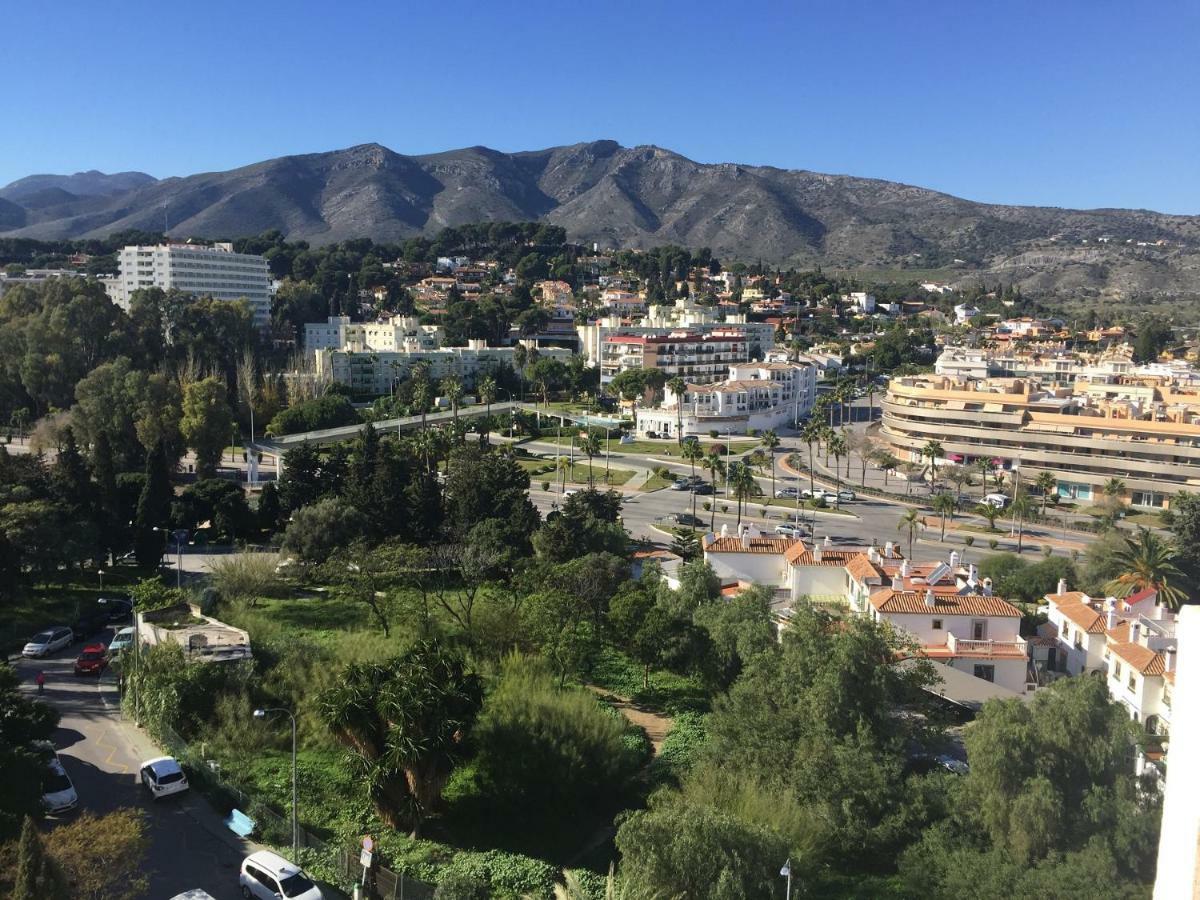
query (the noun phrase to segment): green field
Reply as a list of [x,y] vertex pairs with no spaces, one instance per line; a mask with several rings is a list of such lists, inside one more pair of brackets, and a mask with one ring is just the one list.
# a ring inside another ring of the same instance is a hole
[[[610,443],[610,451],[614,457],[621,454],[653,455],[663,457],[677,457],[681,456],[679,445],[673,441],[636,440],[622,444],[614,438]],[[725,445],[734,455],[748,452],[762,445],[756,440],[743,438],[730,440],[702,438],[700,442],[706,452],[715,444]],[[552,436],[538,439],[544,443],[557,444],[564,447],[572,445],[572,437],[567,434],[562,437]],[[601,440],[602,450],[605,442]]]
[[[530,473],[532,485],[538,485],[543,481],[549,481],[552,485],[561,479],[553,460],[518,459],[518,464]],[[587,463],[577,461],[570,471],[568,478],[569,483],[583,485],[588,484],[589,474],[589,467]],[[612,486],[620,486],[629,481],[636,473],[632,470],[609,467],[607,483]],[[604,484],[606,475],[604,463],[596,462],[592,476],[595,484]]]

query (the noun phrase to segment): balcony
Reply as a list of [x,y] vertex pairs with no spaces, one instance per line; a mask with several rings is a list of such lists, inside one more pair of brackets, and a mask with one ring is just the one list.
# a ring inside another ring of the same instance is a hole
[[1027,642],[1020,637],[1015,641],[971,640],[958,638],[952,633],[948,635],[946,646],[950,656],[969,656],[993,658],[1018,658],[1023,659],[1028,657]]

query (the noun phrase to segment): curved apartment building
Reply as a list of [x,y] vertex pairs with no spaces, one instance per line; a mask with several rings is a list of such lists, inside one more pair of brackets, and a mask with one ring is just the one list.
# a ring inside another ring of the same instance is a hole
[[1099,496],[1109,478],[1120,478],[1125,484],[1125,500],[1135,507],[1166,508],[1178,491],[1200,492],[1200,389],[1183,387],[1166,378],[1114,376],[1103,380],[1079,380],[1070,385],[1047,385],[1027,379],[914,376],[893,379],[882,402],[882,435],[898,458],[916,461],[928,440],[939,440],[945,453],[944,463],[969,465],[981,458],[992,459],[1005,471],[1018,467],[1023,481],[1048,470],[1056,477],[1059,497],[1089,502]]

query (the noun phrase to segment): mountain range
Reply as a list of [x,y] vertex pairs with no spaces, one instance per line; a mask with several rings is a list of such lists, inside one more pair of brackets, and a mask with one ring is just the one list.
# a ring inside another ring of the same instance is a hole
[[624,147],[610,140],[507,154],[480,146],[426,155],[402,155],[375,143],[322,153],[286,156],[227,171],[158,180],[139,172],[29,176],[0,189],[0,236],[52,239],[102,236],[123,229],[167,230],[176,237],[238,237],[271,229],[317,244],[364,236],[385,242],[433,233],[447,226],[489,220],[540,220],[563,226],[572,239],[609,248],[673,244],[710,247],[718,257],[785,265],[909,271],[954,282],[981,277],[1018,284],[1031,294],[1059,292],[1124,299],[1200,299],[1200,216],[1168,215],[1145,210],[1081,210],[977,203],[931,190],[875,179],[727,163],[702,164],[655,146]]

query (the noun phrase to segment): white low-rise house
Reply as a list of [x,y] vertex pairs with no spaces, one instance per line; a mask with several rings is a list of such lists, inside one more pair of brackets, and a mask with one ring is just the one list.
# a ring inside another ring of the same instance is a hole
[[863,313],[869,314],[874,312],[876,308],[876,299],[873,294],[865,292],[852,292],[842,298],[851,304],[859,311]]
[[723,434],[745,433],[752,428],[761,431],[793,425],[808,415],[814,406],[816,390],[816,370],[812,366],[793,363],[760,363],[730,366],[728,380],[714,384],[687,384],[680,396],[667,387],[662,405],[655,409],[638,409],[637,430],[642,433],[697,435],[716,431]]
[[330,316],[325,323],[306,323],[305,328],[305,351],[311,356],[323,349],[344,350],[356,352],[393,352],[397,351],[412,352],[441,348],[444,338],[444,330],[441,326],[421,324],[416,316],[396,316],[381,319],[375,322],[353,323],[348,316]]
[[1081,591],[1067,591],[1065,583],[1060,582],[1058,592],[1046,596],[1048,623],[1042,629],[1043,635],[1057,641],[1049,663],[1050,669],[1072,675],[1103,670],[1108,627],[1115,627],[1117,619],[1106,620],[1106,612],[1102,609],[1103,601],[1095,600]]
[[955,320],[956,324],[966,324],[973,318],[979,316],[981,312],[978,308],[968,304],[959,304],[954,307]]
[[787,557],[789,550],[795,547],[804,548],[801,540],[773,535],[763,535],[751,527],[743,527],[740,535],[730,535],[724,526],[720,535],[708,534],[703,541],[704,558],[722,583],[753,583],[776,587],[786,584],[789,562]]

